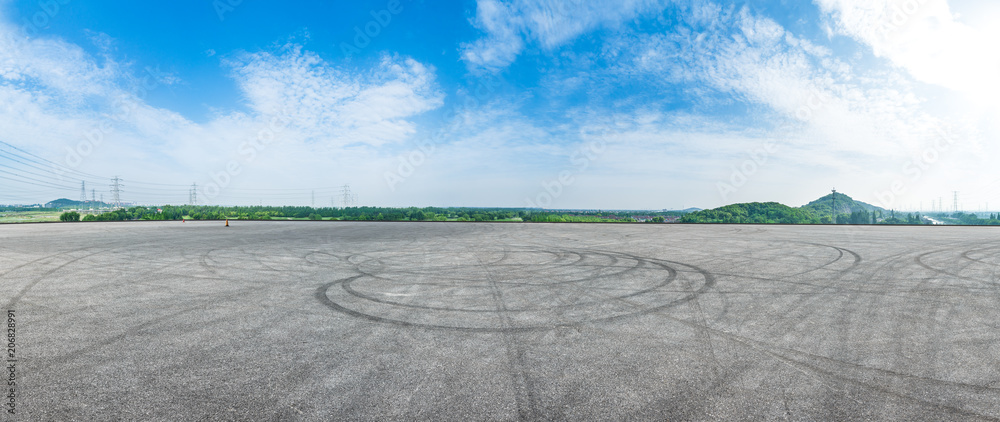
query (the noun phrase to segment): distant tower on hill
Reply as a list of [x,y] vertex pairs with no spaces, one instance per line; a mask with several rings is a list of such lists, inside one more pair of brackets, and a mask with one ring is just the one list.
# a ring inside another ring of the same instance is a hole
[[834,187],[832,190],[832,200],[831,215],[832,220],[833,218],[833,223],[836,224],[836,195],[837,191]]

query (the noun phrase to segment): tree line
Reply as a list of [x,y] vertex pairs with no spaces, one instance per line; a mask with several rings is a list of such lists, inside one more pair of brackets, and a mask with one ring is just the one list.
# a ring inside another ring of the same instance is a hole
[[[823,215],[812,208],[794,208],[774,202],[764,203],[746,203],[729,205],[714,209],[695,212],[682,216],[679,222],[686,223],[760,224],[850,224],[857,225],[868,224],[891,225],[908,225],[931,224],[919,213],[898,214],[894,211],[883,212],[880,208],[870,211],[862,209],[847,213],[839,213],[835,215]],[[824,210],[833,210],[829,206]]]
[[[264,206],[166,206],[158,207],[134,207],[81,216],[78,212],[63,213],[59,218],[63,221],[185,220],[257,220],[290,219],[357,221],[516,221],[539,222],[615,222],[632,223],[638,221],[636,212],[624,211],[601,211],[555,212],[532,209],[481,208],[448,207],[400,208],[375,207],[321,208],[286,206],[278,207]],[[821,215],[811,208],[793,208],[776,202],[736,204],[684,214],[679,212],[642,212],[642,222],[663,223],[666,217],[680,217],[680,223],[767,224],[847,224],[912,225],[931,224],[921,213],[899,213],[877,209],[870,211],[864,209],[835,215]],[[932,214],[935,218],[950,224],[979,225],[1000,225],[1000,214],[990,214],[988,218],[980,218],[975,213]]]
[[[526,221],[534,222],[636,222],[635,212],[623,211],[587,211],[558,213],[532,209],[442,207],[406,208],[373,207],[321,208],[290,206],[167,206],[158,207],[133,207],[82,216],[82,221],[170,220],[222,220],[226,219],[245,220],[296,219],[354,221]],[[681,216],[680,212],[648,212],[641,212],[650,222],[664,223],[666,216]],[[75,218],[63,221],[81,221],[77,213]]]
[[134,207],[83,216],[82,221],[168,220],[222,220],[226,219],[243,220],[299,219],[320,220],[332,219],[347,221],[506,221],[526,218],[531,212],[522,210],[496,209],[416,207],[406,208],[362,207],[333,208],[250,206],[167,206],[157,207]]
[[932,214],[934,218],[950,224],[971,225],[1000,225],[1000,213],[993,213],[989,214],[988,218],[981,218],[977,215],[973,213],[967,213],[957,212],[955,213],[942,213]]

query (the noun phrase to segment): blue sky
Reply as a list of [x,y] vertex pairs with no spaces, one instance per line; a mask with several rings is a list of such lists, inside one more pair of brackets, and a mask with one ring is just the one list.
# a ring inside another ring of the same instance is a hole
[[835,188],[856,198],[891,209],[927,208],[958,190],[963,208],[974,210],[1000,201],[995,168],[1000,62],[992,43],[1000,34],[992,26],[1000,7],[985,1],[884,0],[747,1],[737,2],[636,0],[279,2],[222,0],[150,2],[0,1],[0,139],[18,150],[58,164],[57,170],[19,167],[10,154],[0,156],[0,203],[42,202],[59,197],[78,198],[81,179],[107,195],[108,177],[125,178],[125,201],[186,203],[193,183],[202,204],[327,204],[348,183],[364,206],[538,206],[548,208],[707,208],[735,202],[776,201],[798,206]]

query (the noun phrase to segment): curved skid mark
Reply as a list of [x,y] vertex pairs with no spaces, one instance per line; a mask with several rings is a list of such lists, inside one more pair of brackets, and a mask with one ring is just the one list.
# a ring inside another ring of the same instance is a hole
[[39,258],[22,264],[9,269],[0,274],[0,277],[6,276],[12,272],[22,268],[27,267],[31,265],[36,264],[42,261],[53,258],[58,256],[81,251],[86,250],[92,248],[82,248],[69,251],[56,253]]
[[[830,290],[841,291],[845,291],[843,287],[838,282],[851,272],[858,268],[863,260],[861,256],[855,252],[847,249],[834,246],[814,243],[800,242],[792,242],[795,243],[803,243],[836,249],[840,252],[839,257],[840,259],[845,251],[855,259],[848,268],[837,271],[830,279],[828,283],[823,284],[803,283],[807,285],[819,288],[814,292],[810,292],[810,297],[795,303],[789,307],[781,314],[781,318],[776,318],[774,322],[766,327],[770,329],[784,322],[793,320],[787,316],[795,312],[805,309],[816,302],[822,300],[826,300],[826,291]],[[788,276],[770,280],[774,282],[795,283],[788,280]],[[824,268],[837,261],[834,261],[815,269]],[[801,275],[810,272],[811,270],[798,274]]]
[[988,262],[981,258],[974,258],[968,255],[973,252],[977,252],[990,249],[996,249],[995,247],[993,248],[982,248],[969,250],[962,253],[961,256],[966,259],[972,261],[980,263],[986,265],[994,267],[1000,267],[1000,263]]
[[948,410],[964,415],[997,419],[986,415],[980,414],[944,404],[931,402],[887,389],[887,388],[841,375],[836,372],[824,369],[776,352],[775,349],[793,355],[801,355],[809,358],[846,366],[859,370],[872,372],[885,376],[927,382],[980,392],[1000,392],[1000,388],[955,382],[902,373],[884,369],[870,367],[797,350],[771,346],[750,338],[740,336],[682,319],[664,315],[664,317],[681,324],[690,326],[697,329],[707,329],[718,336],[742,345],[748,348],[762,352],[784,363],[797,365],[824,376],[845,382],[877,390],[893,396],[922,403],[934,407]]
[[816,268],[805,271],[788,276],[791,277],[802,275],[825,268],[837,262],[843,258],[845,252],[853,256],[854,260],[849,269],[839,271],[842,273],[852,270],[858,266],[862,261],[861,256],[855,252],[844,248],[828,245],[816,243],[802,242],[792,242],[795,243],[800,243],[823,247],[831,248],[838,251],[838,257]]
[[339,283],[352,281],[365,275],[359,275],[336,281],[320,286],[315,293],[315,298],[328,307],[337,311],[351,316],[369,321],[409,327],[440,329],[471,332],[522,332],[547,330],[551,327],[512,327],[503,329],[470,327],[458,327],[426,324],[414,323],[408,321],[396,320],[381,317],[362,313],[343,307],[329,299],[327,295],[328,290]]
[[88,257],[112,250],[110,249],[106,249],[104,250],[92,253],[73,259],[62,264],[47,271],[25,286],[16,294],[12,298],[6,305],[7,309],[13,308],[23,297],[24,295],[38,284],[57,271],[69,265]]
[[[655,312],[684,303],[703,293],[715,285],[715,278],[705,270],[689,265],[666,260],[644,258],[632,255],[610,252],[600,252],[601,256],[615,254],[637,261],[630,271],[650,265],[666,272],[666,276],[653,286],[623,294],[608,296],[595,296],[590,292],[603,289],[584,286],[576,287],[590,297],[600,299],[578,302],[553,304],[542,307],[511,307],[505,304],[502,314],[521,313],[585,307],[611,301],[625,301],[663,288],[676,280],[679,272],[671,265],[678,265],[691,268],[688,272],[700,274],[705,281],[700,289],[658,306],[646,307],[637,311],[603,317],[591,318],[576,322],[563,321],[559,323],[550,322],[546,324],[522,326],[512,325],[509,320],[501,327],[478,327],[429,324],[383,317],[353,310],[330,299],[329,292],[334,286],[338,286],[352,296],[365,301],[401,308],[448,312],[462,312],[474,314],[490,314],[497,313],[498,309],[469,309],[404,303],[373,296],[358,291],[352,287],[352,283],[367,277],[382,278],[360,270],[361,274],[339,280],[320,286],[316,293],[316,297],[327,306],[339,312],[371,321],[405,326],[478,332],[508,332],[546,330],[561,327],[578,325],[584,323],[595,323],[615,321],[623,318]],[[494,290],[502,285],[498,280],[492,288],[486,285],[476,285],[470,286],[482,289],[490,288]],[[592,280],[608,277],[605,275],[598,275],[587,279]],[[471,287],[468,285],[460,286],[454,284],[449,287]],[[385,280],[397,283],[397,280]]]
[[946,249],[928,252],[919,255],[914,258],[914,262],[926,269],[942,274],[965,280],[984,284],[990,286],[996,286],[998,283],[987,281],[965,276],[948,271],[933,267],[923,262],[924,257],[934,254],[946,251]]
[[[409,304],[379,298],[359,292],[353,288],[351,284],[354,280],[340,282],[343,289],[353,296],[373,302],[395,306],[420,309],[460,312],[485,313],[492,313],[497,311],[492,309],[469,309],[438,307],[433,306]],[[668,271],[668,277],[663,279],[660,283],[648,288],[632,292],[621,296],[605,297],[606,300],[623,299],[645,294],[664,287],[676,279],[677,271],[670,267],[660,264],[656,264]],[[577,302],[569,304],[550,306],[543,308],[506,308],[505,312],[532,312],[545,310],[584,306],[600,303],[592,300],[592,302]],[[547,286],[542,284],[532,284],[506,283],[515,286]],[[485,285],[479,286],[472,286],[487,289],[492,287]],[[551,286],[565,283],[552,283]],[[497,282],[496,284],[500,285],[505,283]],[[422,285],[417,283],[407,285]],[[467,288],[471,286],[460,286]],[[459,286],[447,285],[453,287]]]

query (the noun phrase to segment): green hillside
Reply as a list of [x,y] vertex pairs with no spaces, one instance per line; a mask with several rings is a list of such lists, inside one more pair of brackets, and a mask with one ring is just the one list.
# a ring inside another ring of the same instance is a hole
[[760,203],[755,202],[729,205],[714,209],[695,212],[686,214],[679,221],[683,223],[714,223],[737,224],[753,223],[764,224],[815,224],[820,223],[820,219],[809,210],[794,208],[775,202]]
[[834,203],[833,194],[824,196],[801,207],[795,208],[774,202],[733,204],[710,210],[705,210],[686,214],[679,220],[683,223],[715,223],[738,224],[750,223],[765,224],[827,224],[835,222],[839,224],[925,224],[919,214],[897,215],[891,211],[859,201],[841,193],[836,193],[836,216],[830,213]]
[[[861,201],[857,201],[846,195],[838,192],[835,199],[837,214],[849,214],[863,211],[869,213],[877,211],[881,214],[885,215],[890,214],[888,210]],[[834,194],[830,194],[808,203],[800,208],[808,210],[819,216],[827,216],[831,215],[831,208],[834,203]]]
[[47,203],[43,206],[46,208],[55,208],[72,207],[79,206],[83,202],[68,199],[66,198],[60,198]]
[[107,207],[110,205],[97,201],[78,201],[65,198],[61,198],[44,204],[43,208],[102,208]]

